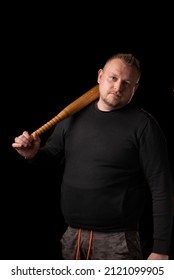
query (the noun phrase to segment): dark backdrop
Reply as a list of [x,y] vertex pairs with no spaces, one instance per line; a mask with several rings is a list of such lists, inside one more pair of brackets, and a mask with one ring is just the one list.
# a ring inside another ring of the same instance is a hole
[[[173,121],[174,117],[174,95],[173,91],[174,85],[173,66],[174,58],[170,14],[167,10],[167,21],[161,23],[161,16],[148,12],[148,17],[142,19],[142,13],[135,14],[134,10],[122,10],[113,12],[111,6],[101,14],[91,8],[85,13],[85,7],[81,7],[81,12],[77,18],[72,12],[70,18],[64,10],[65,17],[60,17],[62,10],[47,9],[47,7],[24,7],[19,11],[17,6],[5,7],[4,14],[3,45],[1,121],[0,131],[1,135],[0,149],[1,153],[1,170],[2,176],[1,183],[0,210],[1,220],[0,259],[61,259],[59,240],[65,228],[64,221],[60,209],[60,185],[63,168],[42,170],[31,166],[12,149],[11,145],[15,137],[25,130],[32,132],[52,118],[62,109],[96,84],[98,69],[103,66],[106,58],[115,52],[131,52],[141,61],[142,75],[140,86],[133,99],[156,117],[165,133],[167,139],[172,171],[174,175]],[[142,223],[142,238],[148,237],[150,243],[152,230],[151,225],[151,210],[149,201]],[[41,137],[44,142],[51,132],[51,129]],[[151,248],[145,242],[145,256]],[[173,258],[173,250],[171,246],[171,258]]]

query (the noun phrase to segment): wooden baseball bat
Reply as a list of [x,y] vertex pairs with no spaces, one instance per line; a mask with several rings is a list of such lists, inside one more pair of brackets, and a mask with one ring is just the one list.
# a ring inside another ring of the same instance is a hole
[[99,97],[99,91],[98,84],[82,95],[74,101],[67,106],[53,118],[42,126],[33,132],[32,135],[36,132],[39,136],[40,135],[48,130],[52,127],[57,123],[74,114],[82,109],[95,100]]

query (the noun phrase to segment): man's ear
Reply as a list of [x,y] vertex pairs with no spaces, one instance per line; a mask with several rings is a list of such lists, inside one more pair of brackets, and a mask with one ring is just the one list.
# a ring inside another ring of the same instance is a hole
[[134,87],[134,93],[136,91],[139,85],[139,83],[136,83]]
[[100,69],[98,71],[98,75],[97,82],[100,83],[101,78],[103,71],[104,70]]

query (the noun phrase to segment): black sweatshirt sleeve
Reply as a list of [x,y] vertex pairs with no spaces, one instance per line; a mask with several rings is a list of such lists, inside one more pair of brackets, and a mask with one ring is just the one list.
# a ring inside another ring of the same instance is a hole
[[171,237],[172,225],[172,203],[173,181],[172,177],[169,163],[167,146],[165,137],[161,129],[156,121],[153,118],[148,120],[146,127],[145,127],[140,139],[140,160],[143,168],[144,174],[152,194],[152,200],[153,222],[153,235],[154,241],[153,248],[153,252],[161,254],[169,254]]

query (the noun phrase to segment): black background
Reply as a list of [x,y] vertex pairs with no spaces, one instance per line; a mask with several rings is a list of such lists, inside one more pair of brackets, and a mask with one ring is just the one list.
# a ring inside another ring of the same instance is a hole
[[[60,194],[60,186],[62,170],[51,169],[43,170],[30,166],[23,158],[19,156],[11,146],[13,139],[25,130],[32,132],[48,121],[66,106],[95,85],[97,81],[97,72],[111,54],[119,52],[131,52],[141,61],[142,73],[140,86],[136,93],[134,98],[137,103],[155,116],[164,131],[168,144],[172,173],[174,174],[173,122],[174,118],[174,74],[173,67],[174,63],[172,17],[170,7],[154,10],[150,7],[131,7],[106,6],[103,10],[83,3],[82,7],[68,4],[64,9],[52,6],[16,6],[16,4],[3,8],[2,33],[1,95],[1,124],[0,128],[1,136],[0,146],[1,156],[1,181],[0,212],[1,218],[0,259],[61,259],[59,240],[65,227],[59,204]],[[143,231],[151,237],[150,214],[145,217]],[[42,136],[43,143],[50,133],[51,129]],[[171,256],[173,259],[173,251],[171,246]],[[146,209],[151,209],[149,204]]]

